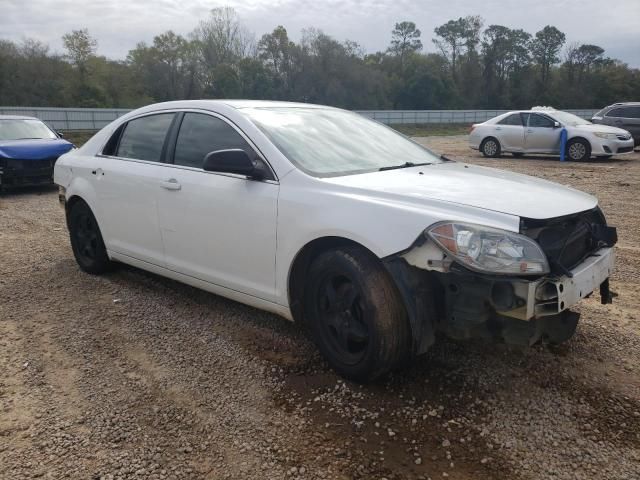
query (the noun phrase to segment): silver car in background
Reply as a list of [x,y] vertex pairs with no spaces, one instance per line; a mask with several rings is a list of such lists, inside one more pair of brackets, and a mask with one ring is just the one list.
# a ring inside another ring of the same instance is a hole
[[479,151],[486,157],[497,157],[504,153],[510,153],[517,157],[527,154],[545,154],[560,155],[561,133],[563,127],[567,132],[567,140],[565,154],[569,160],[578,161],[585,160],[591,157],[608,158],[614,155],[633,152],[634,142],[630,133],[623,129],[605,125],[596,125],[573,114],[548,108],[538,108],[530,110],[508,112],[482,123],[473,125],[470,133],[469,142],[471,148]]

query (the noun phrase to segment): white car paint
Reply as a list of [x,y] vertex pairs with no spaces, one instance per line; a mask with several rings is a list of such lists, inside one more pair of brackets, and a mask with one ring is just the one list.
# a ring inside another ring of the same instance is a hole
[[[605,125],[598,125],[587,122],[583,125],[573,125],[563,120],[563,113],[552,109],[536,109],[509,112],[498,116],[485,122],[473,125],[469,138],[469,145],[472,149],[479,150],[483,141],[489,137],[498,139],[503,153],[523,153],[560,154],[560,134],[562,127],[566,128],[568,141],[574,138],[583,138],[590,143],[592,156],[604,156],[633,153],[633,139],[628,131],[618,128]],[[500,122],[514,114],[533,114],[545,116],[559,123],[555,128],[541,127],[532,127],[528,125],[505,125]],[[595,134],[610,134],[616,138],[603,138]]]
[[[211,101],[172,101],[143,108],[125,115],[104,128],[80,148],[61,157],[56,164],[54,181],[65,189],[66,201],[77,195],[87,202],[96,216],[110,258],[139,267],[284,316],[292,319],[288,287],[291,266],[299,253],[310,241],[331,236],[342,237],[360,243],[381,259],[409,248],[427,227],[444,220],[473,223],[515,232],[519,231],[521,217],[544,219],[592,209],[598,204],[594,197],[570,188],[518,174],[452,162],[338,177],[317,178],[300,171],[243,112],[243,107],[298,105],[274,102]],[[125,122],[146,114],[189,111],[218,116],[235,126],[273,170],[275,180],[255,181],[239,175],[217,173],[176,165],[101,156],[102,149],[114,131]],[[303,108],[330,108],[303,104]]]

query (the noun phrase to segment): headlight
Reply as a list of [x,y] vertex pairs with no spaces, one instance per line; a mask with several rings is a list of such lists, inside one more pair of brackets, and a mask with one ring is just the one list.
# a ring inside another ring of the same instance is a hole
[[537,243],[528,237],[519,234],[479,225],[457,223],[453,222],[443,222],[434,225],[425,231],[426,235],[437,243],[447,253],[472,270],[497,274],[518,275],[525,275],[544,274],[549,272],[549,266],[546,256]]
[[594,135],[601,138],[606,139],[616,139],[617,137],[615,133],[599,132],[594,132]]

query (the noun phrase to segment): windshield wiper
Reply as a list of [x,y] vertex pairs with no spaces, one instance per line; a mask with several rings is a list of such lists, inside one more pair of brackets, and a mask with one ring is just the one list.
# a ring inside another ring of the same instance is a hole
[[404,164],[389,166],[381,167],[377,170],[380,171],[384,171],[397,169],[406,168],[417,166],[431,165],[431,163],[427,162],[421,163],[405,162]]

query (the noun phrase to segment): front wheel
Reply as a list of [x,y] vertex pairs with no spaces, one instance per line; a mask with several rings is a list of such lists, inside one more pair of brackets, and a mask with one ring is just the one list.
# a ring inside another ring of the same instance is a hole
[[361,382],[373,380],[398,365],[408,355],[410,344],[410,333],[407,315],[398,291],[387,273],[377,258],[360,248],[347,247],[322,253],[311,265],[305,289],[305,316],[319,350],[335,370],[346,378]]
[[501,148],[498,140],[492,137],[483,140],[483,141],[480,147],[481,152],[485,157],[494,158],[499,157],[501,152]]
[[568,142],[566,146],[566,155],[570,160],[575,161],[583,161],[589,159],[591,155],[591,147],[588,141],[579,138],[577,139],[573,139]]
[[89,206],[83,200],[77,200],[70,208],[68,215],[68,223],[72,248],[76,260],[81,269],[87,273],[96,274],[104,273],[112,268],[112,263],[109,259],[98,224]]

